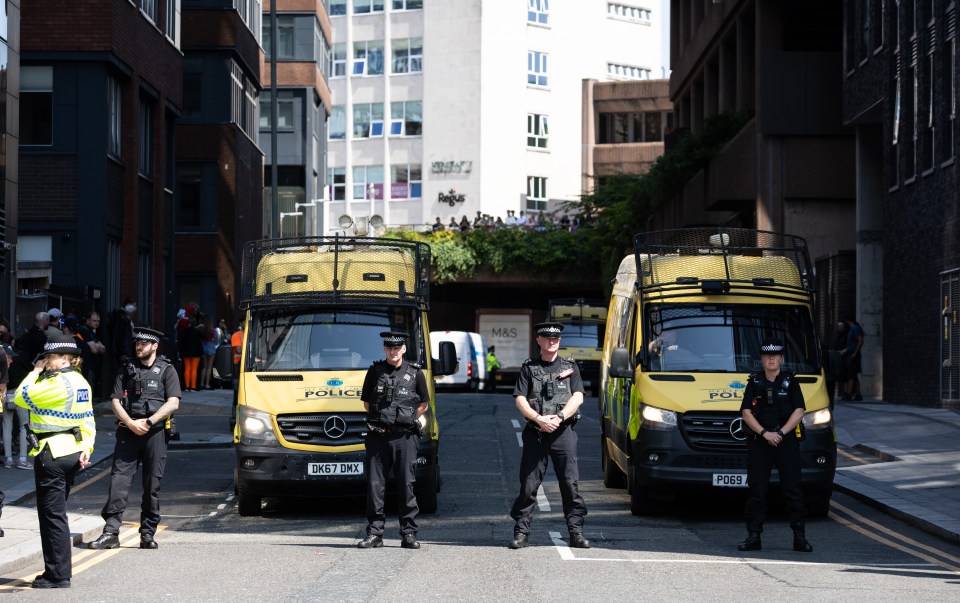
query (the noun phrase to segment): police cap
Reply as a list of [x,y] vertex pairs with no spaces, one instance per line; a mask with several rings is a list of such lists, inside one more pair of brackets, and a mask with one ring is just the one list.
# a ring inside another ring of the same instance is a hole
[[785,349],[784,345],[779,339],[773,338],[765,338],[761,344],[761,355],[774,354],[783,354]]
[[59,333],[48,337],[42,352],[38,355],[41,357],[52,354],[60,354],[79,355],[80,351],[74,338],[69,335]]
[[142,341],[153,343],[159,343],[160,339],[164,337],[163,333],[159,331],[144,327],[135,327],[133,338],[135,342]]
[[547,338],[560,337],[564,327],[561,323],[555,322],[545,322],[534,325],[538,336]]
[[379,337],[383,338],[383,343],[384,347],[391,348],[401,347],[401,346],[405,345],[406,341],[409,336],[407,333],[396,331],[387,331],[379,333]]

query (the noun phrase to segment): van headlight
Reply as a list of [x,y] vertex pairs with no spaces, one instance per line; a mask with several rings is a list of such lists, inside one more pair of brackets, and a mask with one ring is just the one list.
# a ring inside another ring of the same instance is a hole
[[828,407],[814,412],[805,413],[802,420],[805,428],[815,430],[826,429],[832,426],[832,415]]
[[642,426],[646,429],[660,431],[671,431],[677,429],[677,416],[676,412],[662,409],[647,405],[643,405],[641,413],[643,420]]
[[239,406],[238,424],[241,444],[259,446],[279,446],[278,440],[272,426],[272,418],[270,414],[263,411],[252,409],[247,406]]

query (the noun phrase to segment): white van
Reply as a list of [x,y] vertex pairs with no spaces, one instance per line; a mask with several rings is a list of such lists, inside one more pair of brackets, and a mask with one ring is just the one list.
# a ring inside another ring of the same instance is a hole
[[435,357],[439,352],[439,342],[444,341],[452,341],[456,349],[459,365],[456,373],[435,379],[436,387],[455,388],[462,388],[474,391],[482,390],[486,384],[487,371],[486,366],[486,349],[482,337],[477,333],[461,331],[433,331],[430,336],[432,352]]

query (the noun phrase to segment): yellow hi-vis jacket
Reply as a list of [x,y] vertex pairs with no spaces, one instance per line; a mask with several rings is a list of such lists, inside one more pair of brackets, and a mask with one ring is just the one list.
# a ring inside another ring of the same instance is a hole
[[[29,410],[29,429],[38,435],[39,448],[30,451],[30,456],[37,456],[47,445],[54,459],[84,451],[93,452],[96,431],[92,399],[91,387],[85,379],[71,368],[41,373],[32,384],[33,374],[27,377],[17,388],[14,404]],[[79,442],[70,430],[75,427],[80,427],[81,438]],[[45,437],[49,433],[57,434]]]

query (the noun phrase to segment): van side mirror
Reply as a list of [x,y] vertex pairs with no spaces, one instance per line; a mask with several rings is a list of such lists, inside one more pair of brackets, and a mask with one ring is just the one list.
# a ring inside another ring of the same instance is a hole
[[433,375],[438,376],[442,376],[455,374],[458,370],[459,363],[454,342],[448,341],[441,341],[439,344],[439,359],[434,359],[434,366]]
[[609,378],[629,378],[633,377],[633,370],[630,364],[630,355],[628,350],[623,347],[617,347],[612,350],[610,364],[608,371]]

